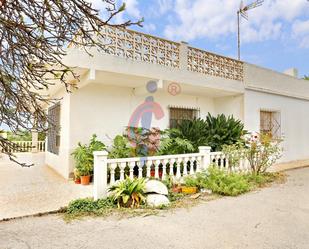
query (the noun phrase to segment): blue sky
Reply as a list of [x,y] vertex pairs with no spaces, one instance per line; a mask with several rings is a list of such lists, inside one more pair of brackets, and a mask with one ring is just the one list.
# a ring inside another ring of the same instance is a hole
[[[115,22],[121,22],[128,19],[135,20],[144,16],[145,21],[143,28],[133,27],[134,29],[176,41],[186,41],[192,46],[227,56],[236,58],[237,52],[237,42],[236,33],[237,29],[236,20],[236,12],[240,4],[240,0],[125,0],[127,7],[126,12],[116,17]],[[309,1],[305,0],[265,0],[263,6],[249,11],[249,21],[243,19],[241,23],[242,51],[242,59],[248,62],[270,68],[279,71],[294,67],[298,68],[300,77],[305,74],[309,75]],[[104,7],[100,0],[92,0],[97,8],[104,10]],[[244,0],[244,4],[250,3],[254,0]],[[122,1],[118,0],[119,5]]]

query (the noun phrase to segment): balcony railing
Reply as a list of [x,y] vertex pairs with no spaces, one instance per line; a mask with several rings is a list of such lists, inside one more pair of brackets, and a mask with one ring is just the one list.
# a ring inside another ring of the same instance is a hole
[[179,68],[212,76],[224,78],[233,80],[242,81],[244,77],[243,62],[187,46],[185,43],[179,43],[171,41],[135,31],[114,27],[106,26],[102,29],[103,35],[100,39],[100,43],[105,44],[105,49],[99,49],[100,52],[119,57],[131,60],[155,64],[172,68]]
[[134,31],[125,29],[114,28],[107,26],[103,28],[104,38],[100,41],[104,44],[106,44],[106,48],[103,52],[113,55],[137,61],[147,62],[151,63],[175,68],[179,68],[179,56],[180,44],[178,43],[159,38]]
[[197,72],[209,75],[230,79],[234,80],[243,81],[243,62],[222,56],[207,52],[196,48],[188,47],[188,70],[193,72]]

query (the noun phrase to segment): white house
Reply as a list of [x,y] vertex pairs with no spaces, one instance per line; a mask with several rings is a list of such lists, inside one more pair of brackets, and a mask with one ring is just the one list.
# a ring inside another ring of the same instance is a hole
[[[64,177],[68,178],[74,167],[74,162],[70,154],[79,141],[86,144],[93,133],[97,134],[99,138],[108,144],[115,135],[123,133],[137,107],[149,96],[153,96],[154,101],[162,107],[163,115],[153,115],[151,126],[166,129],[176,119],[180,119],[184,116],[197,117],[205,117],[207,113],[233,115],[243,121],[247,130],[254,131],[266,130],[271,132],[275,135],[284,137],[284,154],[282,162],[309,159],[309,82],[298,78],[293,69],[284,74],[194,48],[183,42],[179,43],[129,30],[122,30],[106,26],[105,35],[106,50],[102,51],[95,49],[90,49],[91,57],[81,48],[68,47],[69,53],[64,61],[67,65],[74,66],[81,76],[80,81],[76,83],[78,88],[71,93],[66,92],[63,85],[57,84],[50,92],[51,96],[60,99],[59,103],[49,108],[49,112],[59,124],[60,129],[52,131],[49,135],[46,157],[46,164],[53,168]],[[146,86],[149,81],[156,81],[158,89],[153,93],[147,91]]]

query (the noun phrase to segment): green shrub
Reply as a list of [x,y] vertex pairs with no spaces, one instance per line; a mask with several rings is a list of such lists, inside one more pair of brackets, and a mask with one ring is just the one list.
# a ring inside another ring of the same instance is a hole
[[279,139],[273,139],[271,135],[267,134],[252,133],[245,136],[245,156],[248,160],[252,171],[256,174],[264,173],[270,167],[282,156],[282,148],[280,144],[283,141]]
[[130,148],[129,142],[127,138],[123,136],[119,135],[118,135],[114,138],[112,147],[109,153],[109,158],[127,158],[131,156],[132,154],[132,148]]
[[164,133],[163,137],[161,139],[160,146],[157,154],[162,155],[169,155],[180,154],[191,153],[195,151],[193,144],[188,139],[184,138],[180,131],[177,129],[167,129]]
[[171,129],[167,129],[165,132],[165,137],[161,141],[160,154],[176,154],[198,152],[198,146],[210,146],[213,151],[221,151],[224,144],[225,145],[231,145],[238,142],[245,133],[243,124],[240,120],[236,120],[232,115],[227,117],[223,114],[214,117],[209,112],[206,119],[182,120],[177,126],[177,128]]
[[109,188],[109,191],[112,192],[112,197],[115,203],[116,201],[118,206],[119,207],[139,207],[140,204],[144,202],[145,198],[145,180],[144,178],[140,178],[132,179],[128,177],[126,179],[117,183]]
[[215,193],[222,195],[231,196],[236,196],[246,192],[250,191],[251,187],[250,183],[249,182],[244,175],[234,173],[230,173],[226,172],[214,167],[210,167],[208,170],[208,175],[204,182],[204,187],[211,190]]
[[211,147],[213,151],[221,151],[223,145],[228,145],[233,144],[239,141],[245,132],[243,123],[239,120],[235,119],[232,115],[227,117],[223,114],[221,114],[214,118],[209,112],[206,118],[207,128],[206,133],[201,135],[205,137],[205,141],[206,145]]
[[131,153],[133,157],[137,157],[152,156],[156,154],[157,153],[160,141],[160,137],[161,133],[160,129],[156,128],[146,129],[147,128],[137,127],[126,127],[126,133],[123,135],[127,138],[131,145]]
[[113,200],[110,198],[100,199],[96,201],[90,198],[85,198],[83,199],[78,199],[70,202],[66,211],[67,214],[71,215],[92,214],[98,214],[103,212],[104,210],[109,209],[115,207]]
[[179,132],[172,132],[169,134],[171,138],[180,138],[188,141],[192,144],[194,152],[198,152],[198,147],[200,146],[207,145],[206,136],[208,132],[208,125],[206,121],[202,119],[196,119],[192,120],[184,120],[180,122],[177,126],[177,131]]
[[250,174],[246,175],[247,179],[253,187],[262,187],[266,186],[271,183],[278,180],[278,179],[282,178],[283,175],[279,173],[275,173],[265,172],[266,173],[256,174]]

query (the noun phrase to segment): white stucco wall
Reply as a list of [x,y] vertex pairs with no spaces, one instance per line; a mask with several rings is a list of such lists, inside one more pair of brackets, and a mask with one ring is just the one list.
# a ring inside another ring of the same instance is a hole
[[214,99],[215,107],[215,114],[219,114],[232,115],[237,119],[244,121],[244,98],[242,93],[241,95],[231,96],[222,97],[216,98]]
[[[215,98],[203,96],[197,96],[185,94],[180,94],[176,96],[171,95],[163,89],[153,94],[143,94],[138,93],[131,87],[119,87],[96,83],[91,83],[69,94],[63,91],[57,93],[56,98],[61,98],[61,110],[60,116],[61,130],[60,149],[59,156],[46,151],[46,164],[50,166],[65,178],[68,178],[74,167],[74,161],[71,154],[78,142],[87,143],[93,134],[97,134],[99,139],[103,141],[105,144],[110,145],[115,136],[123,133],[126,126],[128,126],[130,118],[135,109],[144,101],[146,97],[152,95],[155,101],[162,107],[164,114],[163,119],[157,120],[153,115],[152,122],[152,126],[162,129],[168,128],[169,124],[169,116],[168,107],[171,106],[196,108],[200,108],[200,117],[204,118],[208,112],[215,114],[218,112],[223,111],[228,115],[240,116],[241,111],[239,110],[242,97],[226,99],[227,104],[231,104],[228,108],[224,108]],[[217,102],[218,108],[216,106]]]
[[[124,128],[128,125],[131,116],[137,106],[141,104],[149,94],[145,95],[136,95],[133,88],[125,87],[118,87],[92,83],[74,92],[70,97],[70,103],[71,107],[70,114],[70,145],[69,154],[75,148],[78,142],[88,143],[92,134],[97,134],[99,139],[109,146],[115,136],[124,132]],[[208,112],[215,114],[220,110],[224,110],[226,114],[230,115],[241,116],[240,104],[242,103],[242,96],[235,99],[229,99],[225,100],[232,105],[224,109],[222,104],[216,109],[215,98],[180,94],[181,95],[173,96],[162,90],[153,95],[155,100],[163,108],[164,117],[157,121],[153,115],[152,126],[162,129],[168,128],[169,124],[169,116],[168,109],[169,105],[176,106],[200,108],[200,117],[205,117]],[[71,156],[69,166],[69,171],[73,170],[75,164]]]
[[284,138],[283,146],[284,148],[284,154],[281,161],[285,162],[289,161],[305,159],[309,159],[309,117],[308,113],[309,107],[309,101],[295,98],[248,90],[246,90],[244,100],[244,114],[245,128],[250,131],[259,131],[260,127],[260,110],[265,109],[277,111],[281,111],[281,131]]
[[[78,141],[84,142],[88,142],[91,134],[96,133],[106,144],[111,142],[108,137],[113,138],[114,136],[123,132],[125,127],[128,126],[129,120],[136,107],[144,102],[145,98],[152,94],[144,95],[135,95],[133,88],[108,86],[97,84],[90,84],[72,94],[71,99],[71,145],[75,146]],[[168,105],[178,106],[200,108],[200,114],[203,118],[209,112],[214,113],[215,108],[213,99],[208,97],[202,97],[183,95],[173,96],[163,91],[153,94],[154,101],[160,104],[164,112],[164,117],[158,121],[153,117],[152,126],[164,129],[168,127],[169,124]]]

